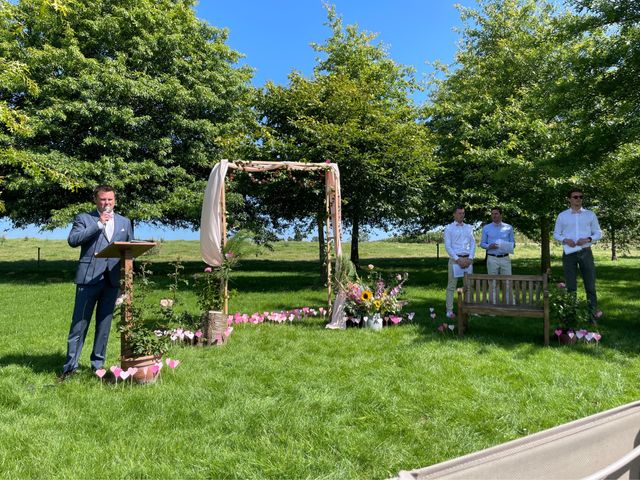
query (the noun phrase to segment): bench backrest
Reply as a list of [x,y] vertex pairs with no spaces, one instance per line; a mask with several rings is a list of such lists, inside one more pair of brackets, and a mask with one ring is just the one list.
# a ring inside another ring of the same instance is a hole
[[521,306],[529,308],[536,307],[542,309],[544,305],[544,299],[549,297],[547,275],[499,275],[477,274],[465,274],[463,284],[463,299],[466,304],[479,304],[513,306]]

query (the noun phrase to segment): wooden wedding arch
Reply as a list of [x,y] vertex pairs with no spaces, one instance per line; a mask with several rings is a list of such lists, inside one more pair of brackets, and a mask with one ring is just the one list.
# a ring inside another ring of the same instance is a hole
[[[224,258],[223,251],[227,236],[226,219],[225,180],[228,169],[242,170],[248,172],[261,172],[278,170],[325,171],[326,240],[327,244],[333,243],[333,248],[329,249],[330,255],[327,265],[327,304],[331,309],[332,301],[332,262],[337,269],[342,255],[341,236],[341,211],[340,176],[338,165],[334,163],[313,163],[227,160],[223,159],[213,167],[209,177],[204,197],[201,215],[200,242],[201,254],[204,262],[211,266],[220,266]],[[223,305],[224,313],[228,313],[228,289],[225,283],[224,288]]]

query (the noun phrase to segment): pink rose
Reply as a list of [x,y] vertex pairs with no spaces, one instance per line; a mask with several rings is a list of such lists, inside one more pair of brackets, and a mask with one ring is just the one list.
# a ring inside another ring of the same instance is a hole
[[557,284],[557,288],[562,289],[566,288],[566,284],[564,282],[560,282]]
[[205,273],[210,273],[212,272],[212,268],[210,267],[206,267],[204,270]]
[[168,299],[164,298],[166,299],[161,299],[160,302],[161,307],[166,308],[171,308],[173,305],[174,301],[172,299]]
[[369,264],[368,267],[369,270],[373,270],[375,268],[373,264]]

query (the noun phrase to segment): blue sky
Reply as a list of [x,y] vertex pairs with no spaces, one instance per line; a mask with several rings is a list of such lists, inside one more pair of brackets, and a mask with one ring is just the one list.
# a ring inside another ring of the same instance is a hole
[[[197,16],[217,27],[224,27],[229,29],[228,45],[245,56],[240,63],[255,68],[253,84],[259,87],[270,81],[279,84],[286,84],[288,75],[294,70],[310,76],[318,54],[309,45],[314,42],[322,45],[330,35],[330,29],[326,26],[327,16],[322,0],[202,0],[196,7]],[[427,62],[439,61],[448,64],[453,62],[459,35],[453,30],[461,26],[459,13],[454,4],[474,6],[474,0],[461,0],[457,2],[446,0],[336,0],[329,3],[335,6],[345,25],[357,24],[359,29],[378,34],[376,41],[385,45],[390,56],[398,63],[415,67],[418,80],[431,71]],[[59,229],[52,232],[40,232],[36,226],[23,229],[9,229],[9,223],[0,219],[0,235],[10,238],[31,237],[63,239],[68,235],[68,229]],[[136,230],[137,238],[172,239],[199,239],[198,231],[162,229],[139,225]],[[374,231],[372,238],[378,237]]]

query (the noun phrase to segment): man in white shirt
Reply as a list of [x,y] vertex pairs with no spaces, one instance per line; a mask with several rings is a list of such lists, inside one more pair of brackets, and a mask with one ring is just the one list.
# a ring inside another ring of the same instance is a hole
[[597,311],[596,276],[593,254],[591,248],[592,244],[600,239],[602,234],[597,217],[592,211],[582,208],[584,193],[578,188],[572,188],[567,195],[570,204],[570,208],[560,213],[556,221],[554,232],[554,238],[563,244],[563,268],[567,290],[569,292],[577,292],[577,270],[580,270],[590,310],[593,316],[600,316],[601,313]]
[[463,207],[456,207],[453,213],[454,221],[445,227],[444,234],[444,240],[445,248],[449,257],[448,266],[448,282],[446,292],[446,314],[448,318],[454,318],[453,308],[454,296],[458,280],[454,273],[454,265],[457,265],[462,270],[466,269],[471,270],[474,256],[475,256],[475,240],[472,227],[464,223],[465,211]]

